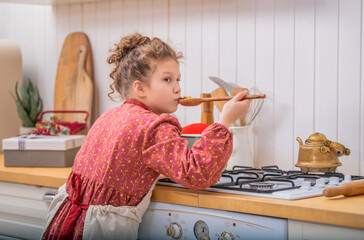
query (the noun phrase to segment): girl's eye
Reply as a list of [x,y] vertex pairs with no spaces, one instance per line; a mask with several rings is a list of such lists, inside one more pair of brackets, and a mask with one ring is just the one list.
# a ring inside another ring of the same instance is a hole
[[167,82],[171,82],[171,80],[172,79],[168,78],[163,79]]
[[179,83],[181,82],[181,79],[179,79],[175,80]]

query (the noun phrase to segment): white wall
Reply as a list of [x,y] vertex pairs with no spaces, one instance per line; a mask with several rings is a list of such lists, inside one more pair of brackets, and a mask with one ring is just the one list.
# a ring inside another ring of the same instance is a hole
[[[108,51],[124,34],[139,31],[150,36],[157,36],[164,40],[170,40],[174,48],[184,52],[185,59],[181,66],[183,95],[198,97],[201,92],[210,92],[218,87],[207,76],[214,75],[248,88],[255,86],[269,95],[261,113],[255,121],[255,166],[276,164],[285,169],[292,169],[297,161],[298,151],[297,135],[304,140],[313,132],[322,132],[331,140],[340,142],[351,149],[351,156],[339,158],[343,164],[339,172],[364,175],[364,86],[362,74],[363,64],[362,36],[363,4],[361,0],[178,0],[121,0],[91,3],[72,4],[53,6],[0,3],[0,38],[16,39],[21,47],[23,55],[23,76],[37,83],[45,103],[45,109],[52,109],[54,84],[59,54],[66,35],[75,31],[85,32],[90,38],[93,54],[96,106],[97,115],[119,104],[111,102],[107,97],[110,81],[108,75],[111,69],[106,62]],[[180,108],[176,114],[183,126],[200,121],[200,108]]]

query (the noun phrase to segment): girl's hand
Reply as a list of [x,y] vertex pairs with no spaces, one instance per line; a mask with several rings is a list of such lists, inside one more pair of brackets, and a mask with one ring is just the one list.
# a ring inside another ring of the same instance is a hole
[[240,117],[242,116],[246,116],[249,110],[249,107],[251,100],[248,99],[242,100],[248,93],[247,89],[246,91],[241,92],[224,104],[224,106],[218,122],[228,128],[230,125],[232,123]]

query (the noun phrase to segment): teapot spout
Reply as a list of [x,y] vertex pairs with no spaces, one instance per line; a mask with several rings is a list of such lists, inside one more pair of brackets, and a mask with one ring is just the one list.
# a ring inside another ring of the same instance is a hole
[[300,147],[301,145],[302,147],[303,143],[300,137],[297,137],[296,139],[299,143]]

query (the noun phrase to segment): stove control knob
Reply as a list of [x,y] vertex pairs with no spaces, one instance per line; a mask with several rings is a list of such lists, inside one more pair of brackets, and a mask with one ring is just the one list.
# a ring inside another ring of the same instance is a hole
[[325,179],[321,178],[320,178],[316,180],[316,182],[315,186],[318,187],[325,187],[326,185]]
[[209,234],[209,228],[206,222],[202,221],[203,220],[199,220],[195,223],[194,228],[194,234],[197,240],[208,240],[210,239]]
[[304,181],[304,179],[303,178],[299,178],[294,180],[295,186],[302,186],[302,184]]
[[167,235],[173,238],[174,239],[180,239],[182,237],[183,231],[181,225],[176,222],[172,222],[174,223],[171,223],[169,227],[167,229]]
[[329,185],[332,186],[338,186],[339,184],[339,177],[330,177],[329,181]]
[[[224,231],[218,239],[219,240],[235,240],[235,238],[232,233],[228,231]],[[227,235],[230,237],[225,236]]]
[[311,182],[309,181],[303,181],[301,187],[301,189],[308,190],[312,189],[311,188]]
[[345,179],[341,182],[344,183],[351,182],[352,180],[352,179],[351,175],[345,175],[344,178]]

